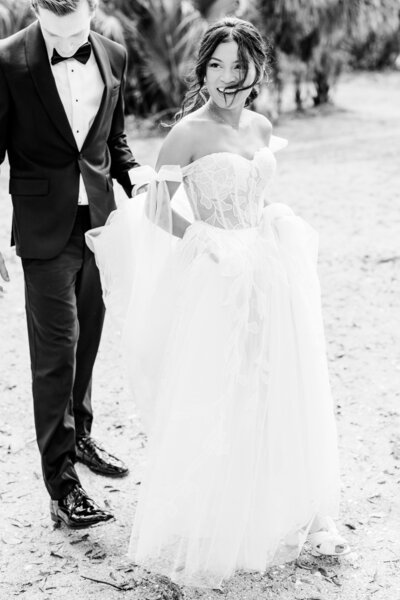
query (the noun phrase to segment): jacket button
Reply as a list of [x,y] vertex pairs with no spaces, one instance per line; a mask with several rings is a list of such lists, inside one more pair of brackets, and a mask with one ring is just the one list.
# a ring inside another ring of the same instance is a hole
[[78,157],[81,161],[84,157],[83,153],[79,153]]

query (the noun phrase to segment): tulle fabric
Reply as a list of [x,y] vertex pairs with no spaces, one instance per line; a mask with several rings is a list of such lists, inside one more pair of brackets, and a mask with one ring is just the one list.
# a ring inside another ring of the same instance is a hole
[[[131,387],[148,433],[148,463],[136,511],[129,550],[132,561],[182,584],[216,588],[237,570],[264,571],[268,566],[297,558],[315,516],[337,514],[339,484],[335,426],[326,360],[318,278],[316,273],[317,237],[315,231],[284,204],[271,204],[260,210],[257,226],[228,230],[196,220],[179,241],[149,221],[147,206],[156,186],[168,198],[167,188],[153,172],[149,194],[140,196],[117,211],[107,227],[114,232],[89,234],[106,288],[106,303],[120,327]],[[113,269],[131,270],[128,280],[120,281],[121,273],[114,271],[114,291],[108,270],[116,258]]]

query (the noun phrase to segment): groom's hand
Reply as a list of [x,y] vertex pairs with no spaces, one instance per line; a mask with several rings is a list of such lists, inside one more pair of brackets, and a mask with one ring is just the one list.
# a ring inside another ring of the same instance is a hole
[[[2,278],[4,281],[9,282],[10,280],[9,276],[5,263],[2,253],[0,251],[0,274]],[[1,285],[0,287],[0,293],[2,293],[4,291]]]
[[131,198],[132,198],[144,192],[148,189],[148,185],[147,183],[140,186],[134,185],[132,188]]

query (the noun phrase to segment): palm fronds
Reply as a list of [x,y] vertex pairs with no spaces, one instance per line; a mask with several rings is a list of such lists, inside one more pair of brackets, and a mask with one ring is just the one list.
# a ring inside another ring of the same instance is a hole
[[5,38],[17,32],[35,19],[34,15],[27,1],[15,0],[0,0],[0,38]]
[[[138,0],[134,2],[127,0],[116,0],[112,7],[112,16],[118,19],[122,26],[125,42],[129,50],[130,58],[128,89],[135,112],[140,114],[157,113],[161,111],[174,112],[180,105],[186,90],[186,79],[197,52],[197,45],[206,27],[206,22],[190,2],[177,2],[173,0]],[[110,3],[103,5],[106,14],[110,9]]]

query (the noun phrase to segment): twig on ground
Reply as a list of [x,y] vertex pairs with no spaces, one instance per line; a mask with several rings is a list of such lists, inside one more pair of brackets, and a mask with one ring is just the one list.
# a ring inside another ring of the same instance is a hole
[[398,260],[400,260],[400,256],[391,256],[393,257],[388,257],[377,260],[377,264],[382,264],[390,262],[394,262]]
[[386,560],[382,561],[385,563],[392,563],[399,562],[400,560],[400,558],[396,558],[398,559]]
[[117,589],[120,591],[126,591],[130,590],[135,589],[136,585],[136,582],[134,582],[134,585],[130,586],[125,585],[125,584],[121,586],[105,580],[101,580],[87,576],[83,575],[80,575],[80,577],[94,582],[103,584],[108,585]]

